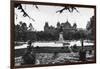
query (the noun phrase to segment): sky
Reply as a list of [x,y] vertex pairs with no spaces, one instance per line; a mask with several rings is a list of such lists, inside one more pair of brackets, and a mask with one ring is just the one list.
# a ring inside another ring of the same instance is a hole
[[[19,24],[20,21],[27,23],[27,27],[31,22],[33,26],[36,31],[40,31],[45,29],[44,28],[45,22],[48,22],[50,27],[51,25],[55,27],[56,27],[57,22],[63,23],[67,21],[69,21],[72,26],[73,26],[74,22],[75,23],[77,24],[77,28],[81,28],[85,29],[88,22],[89,20],[90,22],[90,18],[94,15],[94,9],[92,8],[86,8],[80,7],[76,7],[79,12],[79,13],[74,10],[71,14],[68,10],[64,10],[63,13],[60,14],[55,12],[63,8],[62,6],[57,6],[43,5],[37,5],[39,9],[35,9],[37,8],[33,5],[26,4],[22,4],[23,9],[27,12],[25,13],[28,13],[29,16],[35,20],[36,21],[32,21],[32,19],[30,19],[27,17],[23,17],[23,14],[20,9],[19,11],[18,8],[15,8],[15,24]],[[17,20],[16,18],[17,16]]]

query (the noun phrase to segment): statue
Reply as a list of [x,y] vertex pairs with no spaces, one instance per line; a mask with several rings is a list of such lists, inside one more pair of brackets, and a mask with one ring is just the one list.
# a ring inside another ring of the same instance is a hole
[[63,27],[61,26],[59,30],[59,41],[64,41],[63,36]]

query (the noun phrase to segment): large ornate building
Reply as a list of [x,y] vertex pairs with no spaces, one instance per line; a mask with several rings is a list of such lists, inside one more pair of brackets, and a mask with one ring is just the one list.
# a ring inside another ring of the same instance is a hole
[[70,32],[75,32],[77,30],[77,26],[75,22],[72,27],[69,21],[64,22],[66,23],[61,23],[62,29],[63,27],[63,32],[67,33]]
[[52,26],[49,26],[47,21],[46,23],[45,21],[44,32],[45,32],[53,34],[55,31],[56,33],[56,28]]
[[62,26],[62,31],[66,33],[71,32],[75,32],[77,30],[77,26],[75,22],[72,27],[70,23],[68,20],[64,23],[57,22],[59,23],[57,23],[57,27],[56,28],[52,26],[49,26],[47,21],[45,24],[44,29],[45,33],[46,32],[52,33],[58,31],[59,31],[59,30]]

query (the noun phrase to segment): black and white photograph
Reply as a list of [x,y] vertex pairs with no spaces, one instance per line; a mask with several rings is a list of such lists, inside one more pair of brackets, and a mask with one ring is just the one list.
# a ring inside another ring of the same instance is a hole
[[69,65],[67,64],[84,63],[95,62],[96,58],[95,50],[96,44],[96,29],[95,25],[96,23],[95,6],[76,5],[70,4],[56,4],[58,5],[51,3],[52,4],[46,3],[34,3],[36,2],[28,3],[18,2],[14,2],[13,6],[14,14],[14,22],[13,20],[14,29],[13,27],[14,33],[14,57],[14,66],[32,65],[49,65],[64,64]]

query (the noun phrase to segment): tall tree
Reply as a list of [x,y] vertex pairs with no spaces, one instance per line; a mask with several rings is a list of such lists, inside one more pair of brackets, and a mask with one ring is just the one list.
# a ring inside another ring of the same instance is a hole
[[90,22],[89,20],[86,27],[87,31],[87,34],[89,39],[94,39],[93,36],[94,31],[95,33],[94,28],[95,30],[95,24],[94,26],[95,22],[95,17],[93,15],[90,19]]

